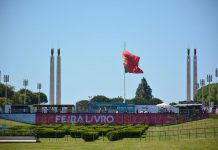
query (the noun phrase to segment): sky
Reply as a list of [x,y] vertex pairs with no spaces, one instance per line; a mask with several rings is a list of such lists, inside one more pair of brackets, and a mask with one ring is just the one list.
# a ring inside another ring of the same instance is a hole
[[[124,86],[124,72],[122,58],[122,52],[124,48],[124,41],[126,41],[126,50],[140,57],[139,67],[145,72],[142,74],[126,74],[126,98],[133,98],[140,82],[144,76],[152,89],[153,96],[161,99],[166,103],[182,101],[186,99],[186,64],[187,48],[191,48],[191,63],[193,59],[194,48],[197,48],[198,66],[198,80],[205,78],[207,74],[215,75],[215,68],[218,68],[218,1],[214,0],[139,0],[39,0],[0,0],[0,60],[1,82],[3,82],[3,74],[9,74],[10,78],[9,84],[14,86],[16,91],[24,87],[22,83],[24,79],[28,79],[29,83],[27,88],[37,93],[37,83],[41,83],[43,92],[49,97],[49,85],[51,48],[55,48],[55,61],[56,63],[57,49],[61,48],[61,56],[62,104],[75,104],[77,101],[90,98],[90,96],[102,95],[112,98],[123,96]],[[218,79],[214,77],[212,82],[218,82]]]

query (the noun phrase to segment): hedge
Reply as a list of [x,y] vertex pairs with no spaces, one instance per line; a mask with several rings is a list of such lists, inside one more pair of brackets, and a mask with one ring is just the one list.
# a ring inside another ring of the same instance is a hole
[[142,131],[137,129],[124,129],[120,130],[120,132],[123,138],[136,138],[141,137]]
[[114,141],[119,140],[123,138],[121,132],[117,131],[110,131],[112,132],[108,132],[106,135],[109,141]]
[[84,130],[80,130],[82,129],[78,130],[72,129],[74,130],[70,130],[70,136],[73,138],[79,138],[83,135],[81,134],[84,133]]
[[108,140],[112,141],[119,140],[123,138],[136,138],[141,137],[141,136],[148,128],[148,126],[146,125],[139,125],[131,126],[133,125],[129,125],[125,128],[122,128],[115,131],[108,132],[106,135],[108,139]]
[[[81,138],[81,137],[86,141],[91,141],[95,140],[100,136],[104,136],[106,135],[110,141],[118,140],[124,138],[128,138],[139,137],[148,129],[148,125],[88,125],[84,126],[78,125],[71,126],[73,125],[39,125],[41,126],[35,125],[37,126],[30,126],[26,127],[22,126],[17,126],[9,128],[5,131],[0,130],[0,136],[5,135],[11,136],[20,135],[36,135],[40,138],[62,138],[66,135],[70,135],[73,138]],[[217,115],[214,116],[217,117]]]
[[64,138],[65,136],[65,131],[61,130],[57,130],[49,128],[45,129],[47,128],[44,128],[36,130],[36,135],[40,138]]
[[86,132],[82,133],[82,139],[87,142],[89,141],[93,141],[97,139],[98,139],[99,135],[98,132]]
[[114,129],[106,128],[97,128],[96,130],[99,134],[100,136],[104,136],[109,132],[113,130]]

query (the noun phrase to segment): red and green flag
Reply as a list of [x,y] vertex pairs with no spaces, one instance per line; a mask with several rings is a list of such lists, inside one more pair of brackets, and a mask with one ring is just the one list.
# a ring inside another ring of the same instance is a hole
[[123,60],[124,61],[123,64],[124,62],[125,73],[137,73],[135,74],[143,73],[143,71],[138,67],[139,63],[140,57],[132,54],[129,52],[125,50],[124,50],[122,54]]

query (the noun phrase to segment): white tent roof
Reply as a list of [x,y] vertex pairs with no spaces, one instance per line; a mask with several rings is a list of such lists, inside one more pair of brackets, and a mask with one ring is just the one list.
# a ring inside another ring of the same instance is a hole
[[162,104],[158,104],[155,106],[167,108],[168,107],[172,107],[170,105],[165,103],[160,103]]

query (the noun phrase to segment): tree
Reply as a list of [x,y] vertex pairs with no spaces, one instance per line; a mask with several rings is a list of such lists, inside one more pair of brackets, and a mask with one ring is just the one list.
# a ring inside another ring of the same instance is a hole
[[[33,94],[33,98],[30,103],[33,104],[38,104],[39,98],[39,92],[35,92],[37,93],[31,93]],[[45,94],[42,92],[40,92],[40,104],[43,103],[47,103],[48,102],[46,94]]]
[[[202,101],[202,89],[203,87],[203,104],[204,104],[208,105],[209,103],[209,85],[202,87],[197,91],[196,97],[195,95],[195,99],[197,99],[197,101],[201,103]],[[210,92],[211,90],[210,102],[214,102],[215,106],[217,104],[218,98],[218,83],[213,83],[215,84],[210,84]]]
[[145,99],[140,97],[136,97],[134,98],[130,101],[136,105],[146,105],[147,103]]
[[178,104],[175,102],[171,102],[169,105],[173,106]]
[[76,101],[76,105],[81,104],[88,104],[89,102],[89,100],[81,100],[77,102]]
[[[38,104],[39,93],[37,92],[38,93],[34,93],[30,90],[26,89],[26,99],[25,104],[27,105]],[[19,91],[15,92],[14,97],[13,96],[14,102],[12,102],[16,105],[17,104],[24,104],[25,94],[25,89],[20,89]],[[46,103],[48,102],[47,97],[43,92],[40,92],[40,103]]]
[[156,105],[164,102],[158,98],[153,98],[149,100],[148,101],[149,105]]
[[113,98],[109,100],[112,102],[121,102],[121,103],[125,100],[123,98],[119,97],[117,98]]
[[130,101],[136,105],[156,105],[162,103],[163,103],[163,101],[157,98],[147,99],[142,98],[138,97],[134,98]]
[[139,84],[137,89],[136,92],[135,98],[143,98],[147,100],[152,99],[153,95],[152,97],[152,90],[148,84],[145,78],[143,77],[140,84]]
[[[15,91],[14,92],[14,87],[9,85],[7,85],[7,98],[12,99],[13,96]],[[5,97],[5,93],[6,87],[4,84],[0,84],[0,97]]]
[[4,105],[7,104],[11,105],[12,104],[12,100],[11,99],[7,99],[7,102],[5,98],[6,97],[0,97],[0,107],[4,108],[2,107],[6,106]]
[[[15,105],[22,104],[22,105],[24,104],[25,90],[26,89],[21,89],[17,91],[15,91],[13,86],[7,85],[7,104],[11,104]],[[38,92],[34,93],[30,90],[27,89],[26,92],[26,105],[38,104],[39,93]],[[6,104],[5,97],[5,92],[6,86],[4,84],[0,84],[0,106],[4,106],[2,105]],[[42,92],[40,92],[40,102],[42,103],[46,103],[48,102],[46,94]]]
[[110,99],[105,96],[101,95],[97,95],[99,96],[95,96],[89,101],[92,102],[110,102]]

